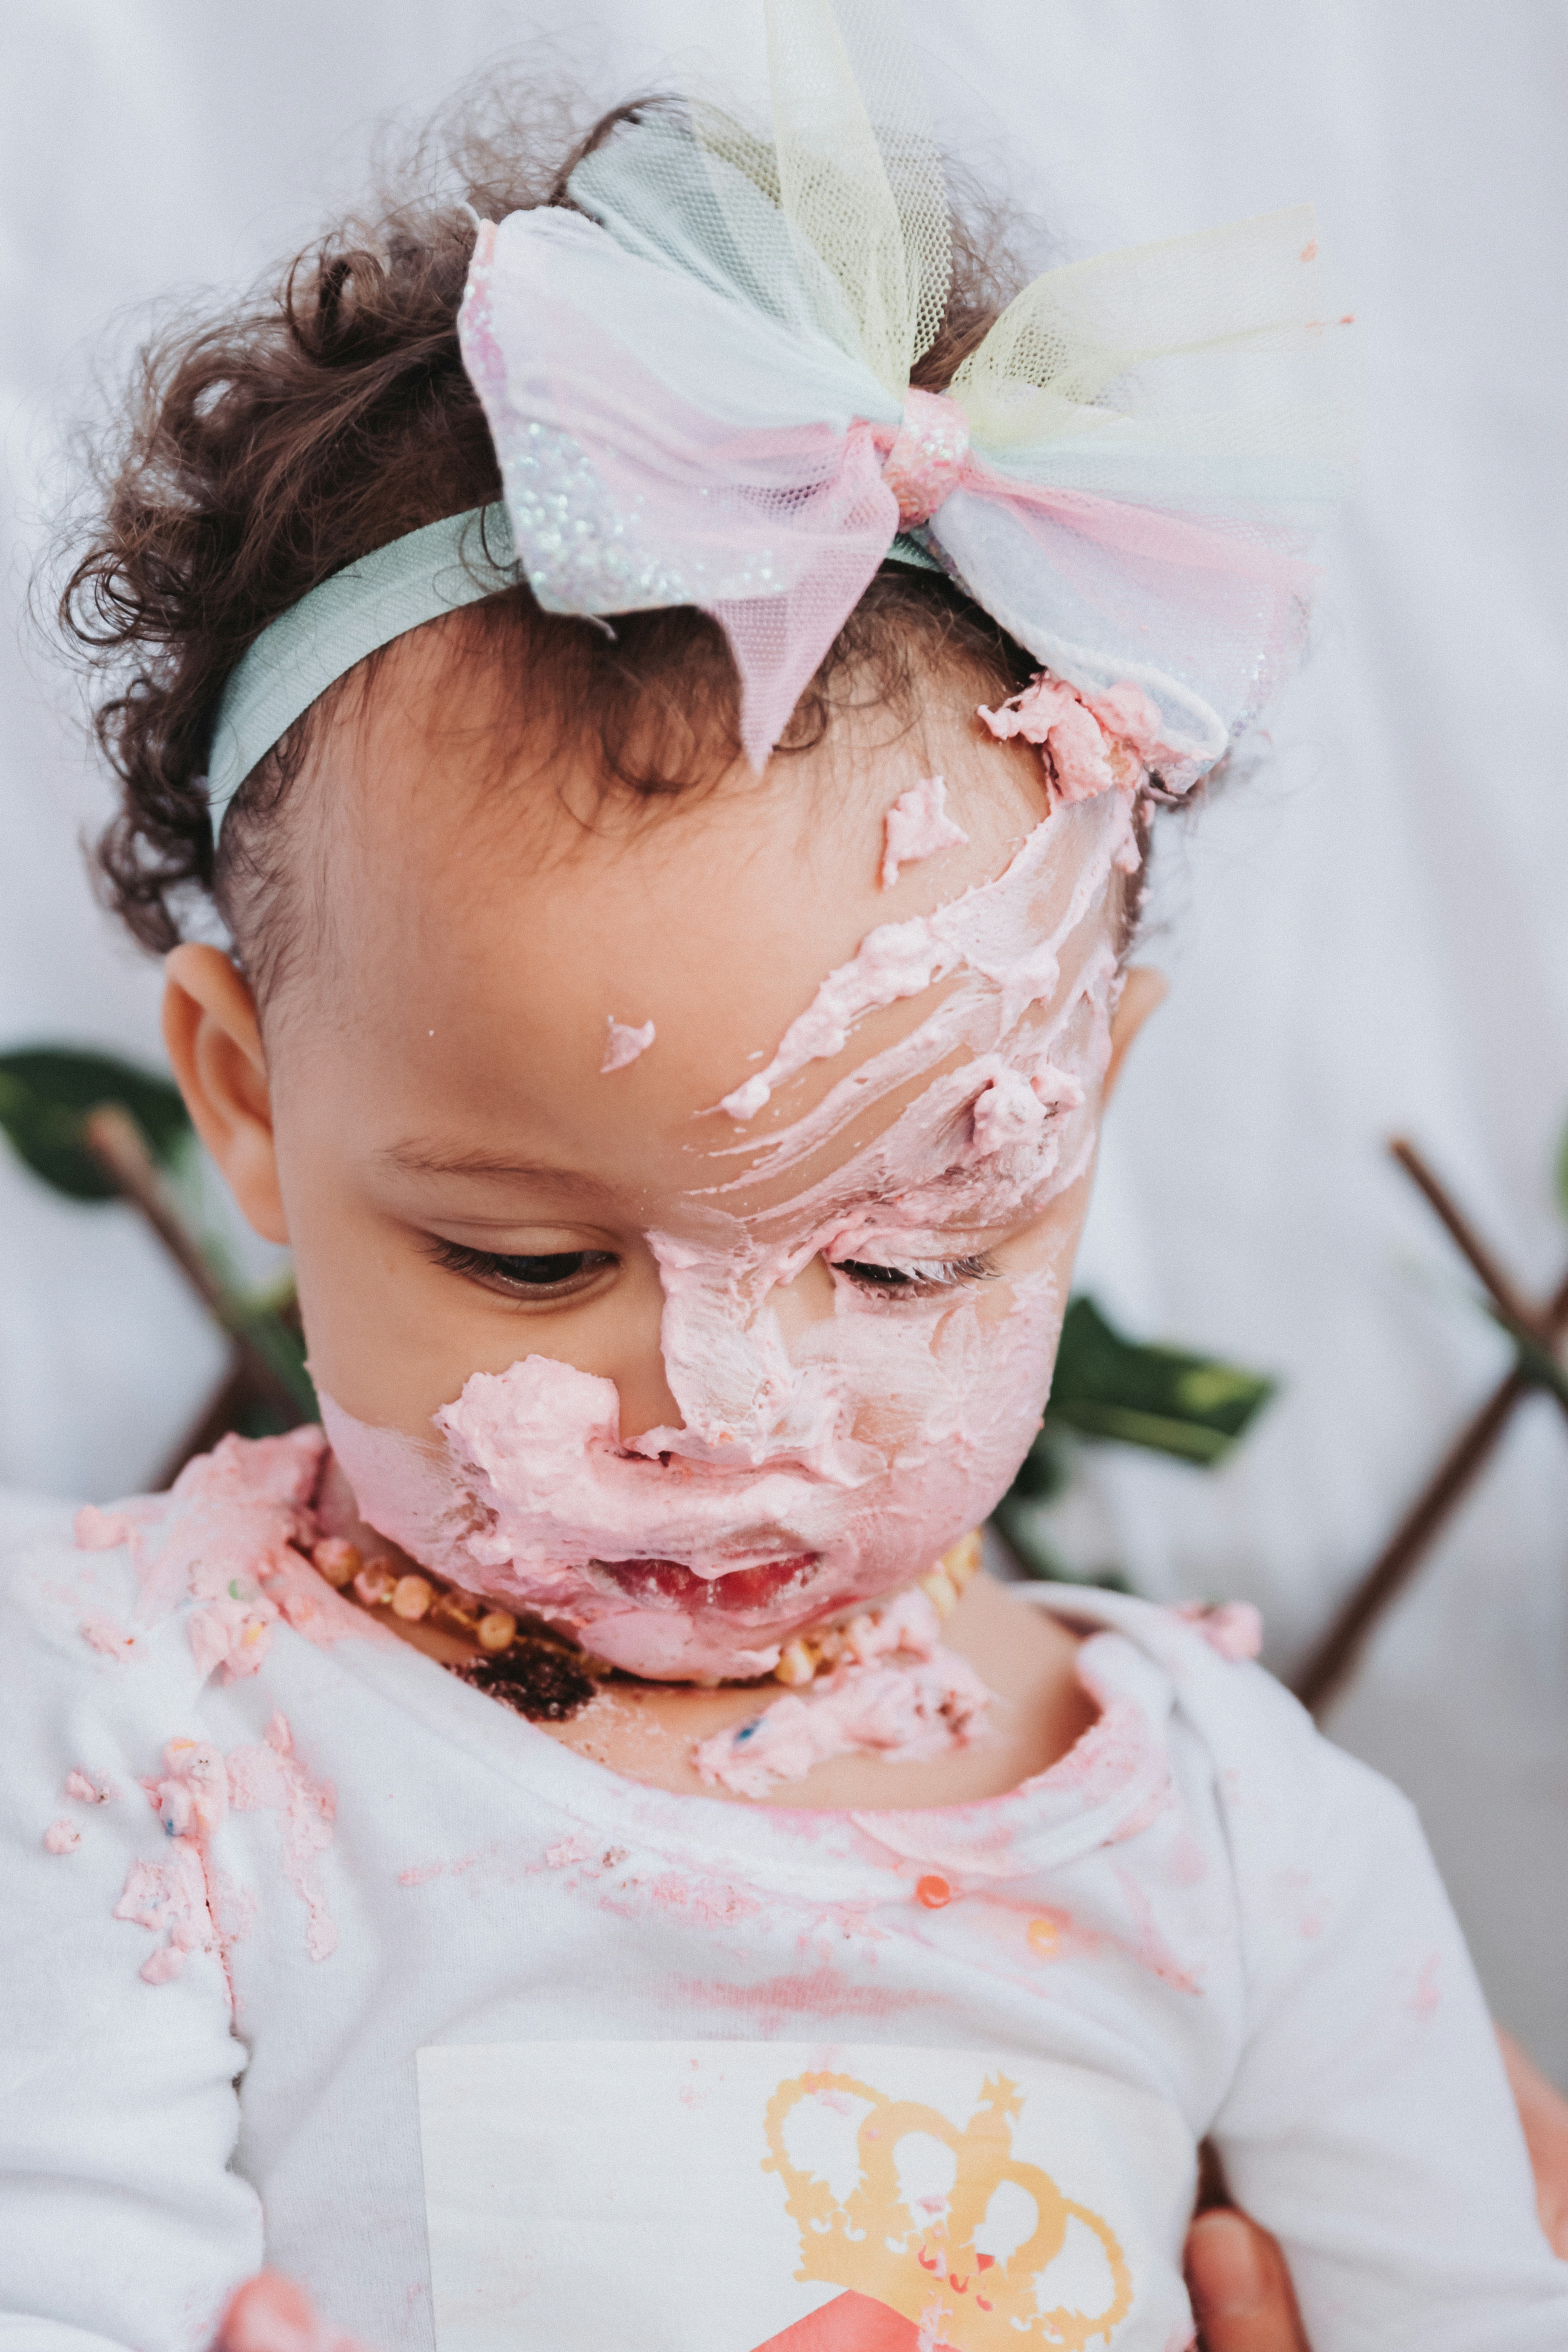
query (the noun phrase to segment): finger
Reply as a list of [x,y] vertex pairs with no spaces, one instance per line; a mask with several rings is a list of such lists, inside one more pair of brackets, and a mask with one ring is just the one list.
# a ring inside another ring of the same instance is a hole
[[244,2283],[226,2307],[215,2346],[215,2352],[315,2352],[319,2331],[310,2299],[300,2287],[273,2273],[263,2272]]
[[1189,2232],[1186,2250],[1187,2280],[1203,2352],[1309,2352],[1284,2260],[1273,2238],[1234,2210],[1216,2209],[1199,2216]]
[[353,2338],[318,2319],[309,2294],[299,2284],[272,2272],[262,2272],[243,2284],[229,2303],[214,2342],[213,2352],[365,2352]]

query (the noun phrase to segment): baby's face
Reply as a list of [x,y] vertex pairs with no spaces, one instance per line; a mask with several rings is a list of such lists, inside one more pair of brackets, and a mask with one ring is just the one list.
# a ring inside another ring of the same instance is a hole
[[[428,724],[429,632],[387,663],[370,709],[334,727],[300,786],[311,846],[296,902],[317,932],[266,1025],[279,1185],[328,1431],[366,1519],[442,1574],[573,1628],[594,1652],[651,1676],[765,1673],[794,1632],[917,1576],[996,1502],[1037,1424],[1087,1198],[1108,1057],[1126,804],[1117,793],[1048,815],[1036,753],[979,729],[973,689],[934,688],[921,727],[902,734],[885,712],[846,725],[821,748],[648,814],[611,804],[588,828],[561,807],[554,777],[496,776],[483,732]],[[882,886],[889,805],[935,774],[963,840],[916,856]],[[617,1026],[653,1040],[607,1070]]]

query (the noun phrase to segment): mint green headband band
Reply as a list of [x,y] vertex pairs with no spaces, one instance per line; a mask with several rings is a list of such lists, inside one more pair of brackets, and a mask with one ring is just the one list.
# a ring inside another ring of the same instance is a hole
[[[324,691],[367,656],[416,627],[515,585],[522,575],[516,562],[511,522],[505,505],[499,502],[438,520],[402,536],[321,582],[261,633],[239,663],[225,688],[211,739],[207,780],[209,813],[215,845],[225,815],[248,774]],[[924,569],[941,569],[919,542],[900,533],[889,552],[889,560]]]
[[507,589],[518,581],[510,519],[500,502],[449,517],[405,534],[326,579],[265,629],[243,657],[225,688],[210,744],[207,782],[209,811],[215,842],[227,809],[248,774],[323,692],[369,655],[424,624]]

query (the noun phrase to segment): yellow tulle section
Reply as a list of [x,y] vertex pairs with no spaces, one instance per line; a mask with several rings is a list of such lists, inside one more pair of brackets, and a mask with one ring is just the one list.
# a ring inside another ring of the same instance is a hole
[[[1350,455],[1357,404],[1354,362],[1342,305],[1325,280],[1310,208],[1305,205],[1050,270],[1013,301],[949,386],[965,411],[974,443],[1013,465],[1073,446],[1083,487],[1120,489],[1126,467],[1176,500],[1213,487],[1207,459],[1281,464],[1319,475]],[[698,141],[717,163],[734,167],[781,212],[801,277],[827,283],[816,310],[897,399],[942,323],[951,283],[950,205],[915,57],[895,0],[764,0],[773,124],[763,142],[713,109],[693,109]],[[726,173],[715,172],[712,189],[741,250],[756,244],[755,213],[736,206]],[[1254,476],[1253,487],[1289,497],[1291,482]]]

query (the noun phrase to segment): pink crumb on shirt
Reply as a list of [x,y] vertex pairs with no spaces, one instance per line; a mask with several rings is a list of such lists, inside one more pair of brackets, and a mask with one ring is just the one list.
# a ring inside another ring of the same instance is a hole
[[61,1855],[78,1851],[81,1843],[79,1831],[70,1821],[62,1819],[53,1823],[44,1833],[43,1843],[46,1850],[51,1854]]
[[311,1959],[323,1960],[338,1948],[338,1931],[312,1879],[313,1860],[331,1843],[336,1806],[335,1790],[330,1782],[312,1780],[295,1756],[290,1727],[282,1714],[275,1711],[264,1736],[264,1745],[237,1748],[227,1759],[228,1794],[237,1811],[268,1810],[279,1812],[283,1825],[282,1871],[307,1910],[306,1945]]
[[135,1649],[135,1637],[102,1615],[91,1615],[80,1622],[79,1628],[79,1637],[100,1654],[124,1659]]
[[580,1832],[558,1841],[546,1849],[543,1859],[550,1868],[566,1867],[575,1863],[587,1860],[595,1852],[596,1841],[585,1832]]
[[1441,1961],[1440,1953],[1433,1952],[1424,1961],[1415,1990],[1406,2005],[1411,2014],[1424,2020],[1433,2015],[1441,2005],[1441,1993],[1437,1980]]
[[108,1802],[115,1792],[112,1784],[107,1780],[97,1781],[81,1768],[78,1767],[68,1771],[64,1782],[64,1794],[81,1801],[95,1804]]
[[608,1075],[632,1064],[655,1042],[656,1031],[654,1023],[650,1020],[637,1027],[625,1024],[607,1015],[606,1042],[599,1074]]
[[140,1970],[144,1980],[156,1985],[174,1980],[192,1950],[214,1953],[228,1976],[227,1949],[246,1933],[254,1912],[254,1897],[234,1889],[215,1862],[211,1845],[231,1811],[273,1811],[282,1817],[282,1873],[307,1908],[306,1947],[311,1959],[325,1959],[336,1948],[339,1934],[311,1878],[311,1864],[331,1841],[336,1795],[330,1782],[312,1780],[295,1757],[290,1728],[280,1713],[274,1713],[261,1745],[237,1747],[226,1759],[211,1744],[188,1738],[172,1740],[164,1751],[164,1776],[145,1785],[170,1843],[166,1860],[133,1863],[112,1916],[167,1937]]
[[129,1540],[133,1531],[132,1522],[121,1513],[106,1511],[89,1504],[81,1507],[76,1514],[73,1523],[74,1539],[78,1549],[97,1550],[115,1549]]
[[897,880],[900,865],[921,861],[946,848],[967,845],[970,836],[946,811],[944,778],[933,775],[900,794],[888,809],[885,817],[885,849],[880,872],[880,887],[889,889]]

